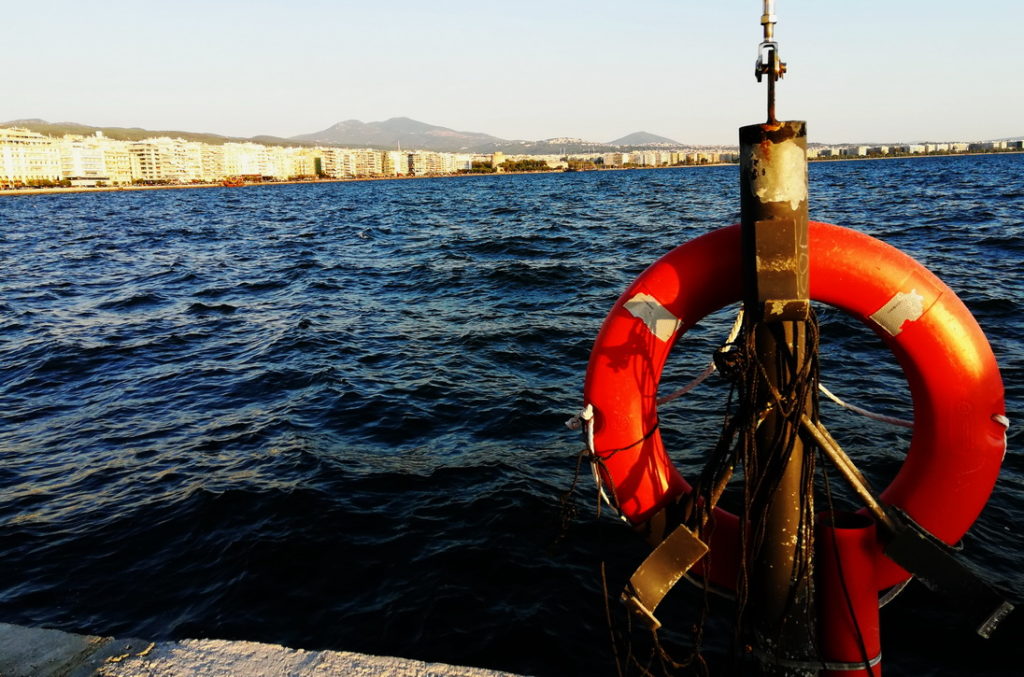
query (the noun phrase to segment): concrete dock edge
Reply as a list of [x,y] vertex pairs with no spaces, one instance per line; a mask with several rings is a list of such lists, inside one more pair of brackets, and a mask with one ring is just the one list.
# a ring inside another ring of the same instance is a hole
[[517,677],[511,673],[391,657],[376,656],[340,651],[310,651],[256,642],[201,639],[155,642],[132,638],[124,639],[74,634],[52,629],[34,628],[0,623],[0,677],[226,677],[231,676],[260,677],[330,677],[342,675],[356,677]]

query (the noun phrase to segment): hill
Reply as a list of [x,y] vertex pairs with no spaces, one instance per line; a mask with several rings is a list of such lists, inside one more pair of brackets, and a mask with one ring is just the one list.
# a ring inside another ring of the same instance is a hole
[[357,120],[347,120],[320,131],[296,136],[291,139],[328,145],[366,147],[382,149],[395,149],[400,146],[406,149],[419,149],[449,152],[490,152],[495,148],[512,142],[482,133],[463,132],[440,126],[424,123],[405,117],[396,117],[384,121],[367,123]]
[[683,145],[678,142],[665,137],[642,131],[639,131],[609,142],[609,145],[634,147],[641,146],[658,146],[679,147]]
[[68,134],[87,136],[93,135],[98,131],[108,138],[129,141],[137,141],[142,139],[165,136],[216,145],[232,142],[240,143],[249,142],[281,146],[310,145],[279,137],[269,136],[259,136],[251,138],[233,137],[207,133],[200,133],[175,130],[148,130],[140,128],[106,127],[98,127],[72,122],[50,122],[39,119],[19,119],[0,123],[0,127],[21,127],[44,135],[58,137]]

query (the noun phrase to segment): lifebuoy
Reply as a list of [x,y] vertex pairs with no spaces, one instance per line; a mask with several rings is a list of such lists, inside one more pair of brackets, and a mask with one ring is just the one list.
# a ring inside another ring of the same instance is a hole
[[[900,508],[924,528],[950,545],[959,540],[981,512],[994,486],[1005,450],[1003,387],[996,360],[980,327],[953,291],[911,257],[874,238],[843,227],[811,221],[809,228],[811,298],[852,314],[875,331],[892,350],[909,384],[914,410],[914,426],[910,448],[899,472],[881,495],[882,502]],[[658,427],[657,390],[663,367],[675,341],[703,317],[741,299],[740,229],[734,225],[703,235],[671,251],[648,268],[619,298],[602,326],[591,354],[584,390],[585,403],[593,406],[593,449],[600,460],[601,481],[612,490],[620,512],[633,524],[640,525],[691,488],[667,456]],[[737,516],[717,508],[713,517],[709,554],[696,569],[720,587],[735,588],[739,525]],[[905,581],[910,574],[885,557],[877,546],[875,556],[876,581],[879,591]]]

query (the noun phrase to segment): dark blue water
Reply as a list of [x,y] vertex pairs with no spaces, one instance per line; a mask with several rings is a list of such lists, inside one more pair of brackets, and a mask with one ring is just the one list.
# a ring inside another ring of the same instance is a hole
[[[0,207],[0,620],[82,632],[166,638],[213,637],[270,641],[308,649],[334,648],[500,668],[540,675],[615,674],[599,573],[604,559],[613,598],[647,547],[608,515],[594,520],[592,481],[581,480],[578,518],[562,531],[560,497],[571,483],[580,441],[561,424],[577,408],[590,347],[606,312],[630,280],[674,245],[738,219],[736,167],[216,189],[8,197]],[[974,311],[1001,363],[1011,420],[1024,404],[1021,265],[1024,252],[1024,155],[813,164],[811,217],[863,230],[903,249],[939,274]],[[916,584],[881,613],[887,675],[1020,674],[1024,626],[1018,613],[986,644],[960,623],[954,610]],[[823,379],[834,391],[864,406],[910,417],[910,402],[898,370],[870,332],[823,308]],[[1024,469],[1016,426],[993,499],[965,541],[965,554],[1001,586],[1024,595]],[[726,388],[714,379],[662,415],[668,441],[691,474],[717,434]],[[823,403],[829,428],[881,485],[897,468],[909,436]],[[732,318],[727,312],[692,331],[671,362],[668,386],[681,384],[701,370]],[[729,645],[727,604],[709,624],[706,652],[713,662]],[[685,619],[699,598],[679,590],[666,601]],[[681,656],[688,632],[668,633],[665,641]]]

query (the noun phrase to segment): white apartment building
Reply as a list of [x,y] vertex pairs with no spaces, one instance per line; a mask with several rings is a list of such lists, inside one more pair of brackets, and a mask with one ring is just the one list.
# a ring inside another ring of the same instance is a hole
[[311,177],[315,177],[322,162],[322,154],[319,149],[309,148],[289,148],[285,150],[291,151],[291,157],[293,173],[289,178]]
[[201,179],[203,162],[201,144],[197,142],[187,142],[181,139],[172,139],[168,137],[158,137],[131,143],[128,150],[131,156],[133,178],[149,182],[187,183]]
[[355,176],[360,177],[378,177],[383,175],[383,153],[379,151],[375,151],[367,149],[361,149],[353,152],[355,159]]
[[130,144],[129,142],[105,138],[98,131],[95,137],[88,137],[101,148],[104,156],[104,163],[110,185],[127,185],[132,183],[133,179],[131,168],[131,155],[129,150]]
[[388,176],[403,176],[409,174],[409,167],[408,154],[400,151],[387,151],[383,153],[382,161],[383,173]]
[[[460,171],[472,169],[473,157],[471,154],[451,154],[450,169],[451,173],[456,173]],[[449,154],[443,154],[447,156]]]
[[69,182],[74,186],[95,186],[99,184],[109,184],[110,178],[106,166],[104,149],[101,144],[96,142],[96,137],[85,137],[77,135],[65,135],[59,143],[61,164],[61,178]]
[[419,151],[417,151],[409,154],[409,161],[410,173],[415,176],[423,176],[429,173],[427,158],[427,154]]
[[324,175],[331,178],[347,178],[355,176],[355,155],[351,150],[338,148],[319,148],[322,160],[322,165],[321,169]]
[[222,146],[224,157],[224,171],[227,176],[272,176],[269,156],[266,145],[246,142],[244,143],[226,143]]
[[309,154],[301,154],[298,149],[275,146],[266,148],[270,165],[268,175],[279,180],[287,180],[302,176],[315,176],[315,163]]
[[200,175],[203,181],[213,182],[221,180],[230,174],[226,172],[223,146],[207,144],[202,144],[200,155]]
[[62,170],[59,145],[55,139],[21,128],[0,128],[0,180],[12,183],[27,183],[31,181],[56,181],[61,178]]

